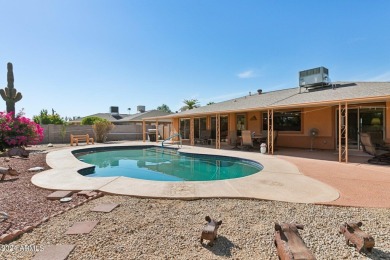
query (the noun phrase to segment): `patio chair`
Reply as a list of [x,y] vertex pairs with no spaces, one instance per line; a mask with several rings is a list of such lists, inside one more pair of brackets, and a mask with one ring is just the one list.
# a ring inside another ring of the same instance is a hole
[[367,161],[370,163],[377,164],[390,164],[390,149],[389,149],[385,147],[378,147],[374,144],[373,143],[371,139],[371,135],[368,133],[361,133],[360,136],[360,141],[363,148],[363,151],[373,156],[375,156]]
[[211,130],[202,130],[200,134],[199,140],[198,138],[197,141],[201,144],[208,144],[211,137]]
[[376,146],[376,148],[380,149],[381,150],[389,150],[390,152],[390,143],[386,143],[383,139],[383,135],[381,131],[376,131],[378,132],[367,132],[367,134],[369,134],[371,138],[372,143]]
[[390,148],[388,148],[384,146],[380,146],[376,145],[372,142],[371,135],[368,133],[361,133],[360,135],[360,139],[362,147],[363,147],[363,151],[371,155],[376,156],[390,152]]
[[229,139],[230,145],[231,145],[235,146],[231,149],[238,149],[238,145],[237,147],[238,141],[237,132],[235,129],[234,131],[230,131],[229,134]]
[[253,148],[253,143],[251,131],[247,130],[242,130],[241,134],[242,136],[241,144],[242,148],[240,149],[244,149]]

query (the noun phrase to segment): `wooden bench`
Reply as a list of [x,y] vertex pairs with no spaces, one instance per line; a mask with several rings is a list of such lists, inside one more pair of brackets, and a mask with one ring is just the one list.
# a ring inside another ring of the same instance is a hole
[[70,137],[70,144],[72,147],[74,142],[75,143],[77,147],[80,141],[82,142],[86,142],[87,146],[90,143],[94,144],[94,139],[90,137],[89,136],[88,134],[82,135],[75,135],[71,134]]

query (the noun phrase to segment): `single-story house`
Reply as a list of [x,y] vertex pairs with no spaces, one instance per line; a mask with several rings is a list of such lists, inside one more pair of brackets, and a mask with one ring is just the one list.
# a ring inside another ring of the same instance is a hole
[[[367,132],[371,133],[382,141],[390,142],[390,82],[331,82],[324,81],[314,84],[306,84],[301,81],[299,87],[267,92],[250,93],[248,95],[174,114],[164,116],[145,118],[144,122],[155,120],[157,125],[159,121],[171,119],[173,131],[180,133],[182,140],[188,140],[189,144],[193,146],[203,130],[210,130],[212,136],[215,140],[215,148],[220,149],[221,142],[231,142],[231,136],[240,136],[241,130],[249,130],[256,135],[262,134],[267,136],[268,152],[272,154],[275,144],[279,147],[309,148],[320,149],[339,150],[339,162],[348,162],[348,149],[360,149],[360,133]],[[277,133],[276,143],[273,135]]]

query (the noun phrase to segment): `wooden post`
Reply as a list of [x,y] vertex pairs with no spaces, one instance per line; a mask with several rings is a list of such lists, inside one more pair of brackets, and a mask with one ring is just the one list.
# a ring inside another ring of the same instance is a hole
[[273,119],[273,109],[269,109],[268,112],[268,133],[267,138],[268,154],[273,154],[274,152],[274,143],[273,145],[274,137],[274,133],[273,128],[274,130]]
[[190,145],[193,146],[195,145],[194,136],[194,117],[191,117],[190,120]]
[[338,112],[339,118],[339,130],[338,128],[339,134],[338,138],[339,142],[339,162],[343,162],[348,163],[348,105],[347,103],[341,104],[343,103],[339,103],[339,114]]
[[142,125],[142,130],[143,142],[147,141],[146,140],[146,125],[145,120],[143,120]]
[[220,114],[218,114],[220,113],[216,114],[216,149],[220,149]]
[[156,127],[156,141],[154,142],[158,143],[158,124],[159,124],[157,119],[155,123]]

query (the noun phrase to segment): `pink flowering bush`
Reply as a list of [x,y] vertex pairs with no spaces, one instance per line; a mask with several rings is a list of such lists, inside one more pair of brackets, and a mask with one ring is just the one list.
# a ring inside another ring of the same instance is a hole
[[12,113],[0,112],[0,149],[1,151],[7,148],[13,147],[26,146],[32,144],[37,144],[43,140],[43,128],[28,118],[24,117],[22,113],[19,113],[13,120]]

